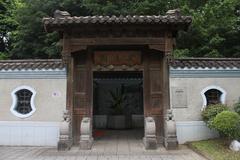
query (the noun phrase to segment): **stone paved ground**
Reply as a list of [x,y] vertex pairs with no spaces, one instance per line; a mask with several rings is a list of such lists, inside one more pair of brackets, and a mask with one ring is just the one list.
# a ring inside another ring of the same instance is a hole
[[170,151],[165,150],[165,147],[159,146],[157,150],[145,150],[141,140],[142,136],[141,132],[137,131],[109,131],[101,138],[96,138],[92,150],[79,150],[77,146],[72,147],[71,151],[67,151],[57,152],[56,148],[36,147],[8,147],[4,146],[0,147],[0,160],[205,160],[205,159],[185,146],[180,146],[178,150]]

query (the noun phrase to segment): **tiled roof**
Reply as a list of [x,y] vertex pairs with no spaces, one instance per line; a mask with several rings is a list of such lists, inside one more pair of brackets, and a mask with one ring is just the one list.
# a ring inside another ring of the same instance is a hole
[[[0,71],[21,70],[61,70],[66,68],[63,64],[61,59],[30,59],[28,60],[0,60]],[[240,58],[190,58],[186,59],[176,59],[172,62],[171,67],[175,69],[180,68],[196,68],[194,69],[201,68],[235,68],[240,69]]]
[[62,63],[61,59],[45,59],[47,60],[39,59],[30,59],[28,60],[0,60],[0,70],[6,70],[4,71],[13,70],[50,70],[63,69],[65,68],[63,64]]
[[176,69],[177,68],[236,68],[240,69],[240,58],[188,58],[186,59],[175,59],[171,65],[171,67]]
[[163,16],[159,15],[147,16],[138,16],[136,15],[132,16],[128,15],[129,16],[88,16],[72,17],[68,17],[54,18],[50,17],[48,18],[44,18],[43,21],[45,25],[50,24],[56,25],[67,24],[74,24],[72,23],[81,24],[85,24],[89,23],[96,24],[170,24],[187,23],[191,23],[191,17],[187,16],[178,16],[180,17],[172,16]]
[[80,16],[78,17],[74,16],[72,17],[69,13],[65,11],[61,11],[57,10],[54,14],[54,17],[51,17],[43,18],[43,22],[45,26],[45,27],[52,26],[70,25],[75,24],[181,24],[189,24],[193,21],[192,20],[190,16],[184,16],[180,15],[180,11],[178,10],[171,10],[167,12],[165,16],[159,15],[138,15],[130,16],[132,15],[122,16],[93,16]]

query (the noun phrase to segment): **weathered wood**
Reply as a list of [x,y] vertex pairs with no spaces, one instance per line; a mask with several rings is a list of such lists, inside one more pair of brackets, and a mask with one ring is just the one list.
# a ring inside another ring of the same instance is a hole
[[[144,116],[153,116],[156,122],[158,140],[161,141],[164,135],[164,129],[163,124],[165,111],[170,107],[169,100],[170,102],[169,91],[169,68],[168,64],[170,55],[173,48],[173,40],[171,32],[166,32],[164,37],[151,38],[147,37],[143,38],[136,37],[136,38],[131,37],[111,38],[69,38],[67,35],[63,40],[63,45],[66,45],[63,50],[64,55],[68,66],[68,80],[67,78],[68,92],[67,107],[72,108],[73,116],[73,135],[74,143],[77,144],[79,140],[80,132],[80,124],[83,117],[92,117],[93,113],[93,90],[92,92],[93,84],[93,70],[105,70],[114,70],[116,66],[122,70],[132,69],[135,65],[137,70],[143,70],[144,86]],[[140,49],[118,50],[114,46],[130,46],[143,46]],[[94,46],[112,46],[114,49],[103,50],[90,50]],[[129,68],[126,66],[132,66]]]
[[152,23],[148,15],[146,18],[138,17],[142,22],[146,21],[145,23],[132,21],[129,23],[119,23],[120,19],[114,22],[98,23],[92,21],[81,23],[79,18],[76,22],[76,16],[73,20],[67,19],[68,23],[63,20],[58,19],[57,25],[46,21],[45,25],[49,25],[50,29],[58,30],[61,35],[62,51],[63,62],[67,65],[67,108],[72,112],[73,126],[73,138],[75,144],[79,142],[80,132],[80,124],[83,117],[92,117],[93,113],[93,71],[143,71],[143,83],[144,117],[149,116],[154,117],[156,124],[156,129],[158,140],[163,139],[164,135],[164,117],[165,113],[170,107],[169,84],[169,64],[172,60],[172,52],[174,44],[174,38],[180,26],[184,28],[190,23],[184,20],[178,24],[173,22],[171,17],[167,16],[158,18],[170,19],[168,23],[167,21]]
[[[163,114],[165,115],[167,114],[167,110],[170,109],[170,99],[169,76],[169,63],[171,59],[168,58],[171,57],[172,52],[173,48],[173,44],[172,33],[170,32],[166,32],[165,35],[165,48],[163,62],[162,66],[163,70],[163,79],[162,77],[163,83],[163,102]],[[167,135],[164,135],[165,139],[165,145],[167,144],[166,139]],[[167,126],[164,126],[162,127],[166,129]],[[163,133],[166,134],[166,131]],[[167,124],[165,123],[164,123],[165,125]]]
[[138,37],[134,38],[127,37],[117,38],[102,38],[99,37],[95,38],[71,38],[71,45],[73,46],[84,45],[88,46],[89,45],[150,45],[148,44],[157,45],[161,45],[165,46],[165,42],[164,38],[142,38]]
[[163,102],[164,110],[164,114],[170,107],[170,103],[169,80],[169,56],[170,58],[172,53],[173,47],[173,40],[172,33],[170,32],[166,32],[165,35],[165,49],[164,53],[165,55],[163,59],[163,65],[162,63],[163,71],[163,87],[164,85],[163,92],[163,96],[164,104]]
[[77,55],[73,55],[75,56],[74,77],[73,75],[74,81],[73,85],[74,87],[74,95],[73,100],[74,98],[73,109],[73,136],[74,142],[76,145],[79,141],[80,133],[80,124],[83,117],[91,117],[92,115],[92,64],[92,56],[90,52],[84,52],[82,53]]
[[163,52],[165,51],[165,45],[159,44],[152,44],[148,45],[149,49],[156,50]]
[[69,63],[68,61],[66,68],[67,66],[67,92],[66,103],[66,107],[70,112],[71,113],[72,113],[73,103],[72,104],[73,100],[73,75],[74,65],[74,61],[73,57],[71,57],[68,59]]
[[91,118],[92,118],[93,104],[93,76],[92,67],[93,63],[92,56],[93,58],[92,51],[90,51],[87,55],[87,81],[86,85],[88,86],[86,92],[87,90],[87,116]]
[[71,51],[72,53],[81,51],[86,50],[87,50],[87,46],[85,45],[75,45],[77,46],[72,45],[71,47]]
[[150,84],[149,67],[149,58],[146,52],[144,52],[143,57],[143,63],[144,67],[143,76],[143,98],[144,104],[143,102],[144,106],[144,117],[146,117],[151,116],[150,101]]
[[162,69],[163,54],[160,52],[155,51],[157,50],[148,50],[144,57],[143,56],[144,68],[144,110],[145,116],[150,116],[154,117],[156,125],[156,133],[158,141],[158,142],[162,142],[163,136],[163,84],[163,80],[162,82],[163,74]]
[[105,65],[103,66],[110,65],[126,65],[130,66],[137,65],[141,65],[141,53],[138,51],[97,51],[95,52],[94,53],[94,64],[97,65]]
[[89,38],[103,37],[107,38],[116,37],[116,38],[123,37],[121,38],[128,37],[164,37],[164,30],[168,29],[167,28],[159,25],[158,26],[154,25],[126,25],[128,26],[123,25],[119,25],[115,26],[111,25],[107,25],[101,26],[102,25],[97,26],[93,26],[89,25],[91,26],[81,26],[78,28],[72,29],[72,31],[71,36],[74,38],[82,38],[80,37]]
[[65,64],[69,63],[71,55],[71,46],[70,37],[68,33],[64,33],[62,41],[61,40],[62,46],[62,53],[61,51],[63,63]]
[[171,53],[173,49],[174,42],[174,38],[172,34],[172,32],[168,31],[166,31],[165,34],[165,40],[164,38],[165,43],[164,41],[165,47],[164,52],[167,53]]
[[122,65],[106,65],[108,66],[102,65],[93,65],[92,67],[92,71],[143,71],[143,65],[136,65],[132,66]]

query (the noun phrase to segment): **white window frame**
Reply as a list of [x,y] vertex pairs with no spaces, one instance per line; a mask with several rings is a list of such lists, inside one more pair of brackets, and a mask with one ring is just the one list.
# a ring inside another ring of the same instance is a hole
[[213,85],[209,86],[205,88],[201,91],[201,95],[203,100],[203,104],[202,109],[206,108],[207,104],[207,99],[205,93],[209,90],[214,89],[218,90],[222,93],[220,97],[220,100],[221,104],[225,104],[226,96],[227,92],[226,94],[226,91],[222,88],[218,86]]
[[[36,93],[35,89],[34,89],[31,87],[23,85],[24,86],[20,86],[16,88],[11,92],[12,100],[12,104],[10,109],[11,113],[17,117],[22,118],[26,118],[32,116],[33,114],[36,110],[36,108],[34,102],[35,97]],[[30,106],[31,104],[32,111],[26,114],[22,114],[16,111],[17,103],[17,97],[16,92],[20,91],[18,90],[23,90],[21,89],[26,89],[32,92],[32,96],[30,102]]]

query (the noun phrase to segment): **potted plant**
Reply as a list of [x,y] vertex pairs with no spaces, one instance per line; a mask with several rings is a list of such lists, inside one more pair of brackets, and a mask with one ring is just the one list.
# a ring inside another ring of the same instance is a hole
[[126,98],[127,98],[125,94],[124,93],[124,87],[122,84],[121,87],[116,89],[115,91],[109,91],[109,93],[111,97],[110,103],[111,115],[108,116],[108,128],[113,129],[125,129],[126,127],[126,118],[124,112],[124,108],[125,108],[127,104],[126,103]]

